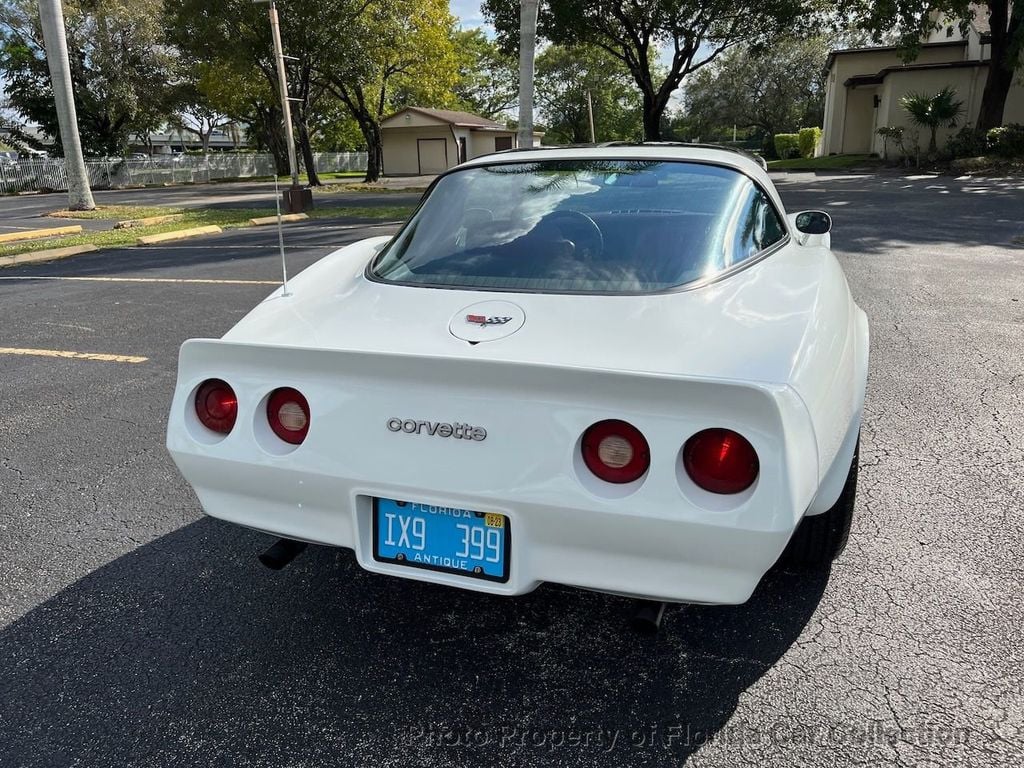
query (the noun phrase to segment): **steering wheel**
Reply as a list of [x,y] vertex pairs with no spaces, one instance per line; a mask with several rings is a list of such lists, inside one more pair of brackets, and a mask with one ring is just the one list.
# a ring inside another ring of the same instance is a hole
[[603,252],[604,246],[603,235],[599,227],[591,217],[581,212],[572,210],[560,210],[551,213],[543,217],[537,225],[535,231],[538,235],[547,235],[549,229],[573,244],[574,252],[593,257],[599,256]]

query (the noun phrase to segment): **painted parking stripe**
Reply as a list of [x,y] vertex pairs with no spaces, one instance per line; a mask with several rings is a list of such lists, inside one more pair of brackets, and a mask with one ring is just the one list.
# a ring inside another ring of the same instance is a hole
[[62,276],[0,276],[0,280],[12,281],[17,280],[46,280],[100,282],[127,283],[160,283],[183,284],[216,284],[239,285],[256,285],[277,286],[282,285],[280,281],[243,280],[237,279],[159,278],[102,277]]
[[134,364],[146,362],[149,358],[140,356],[122,355],[99,353],[78,352],[63,350],[53,350],[22,348],[14,348],[0,347],[0,355],[12,355],[91,360],[96,361],[125,363]]

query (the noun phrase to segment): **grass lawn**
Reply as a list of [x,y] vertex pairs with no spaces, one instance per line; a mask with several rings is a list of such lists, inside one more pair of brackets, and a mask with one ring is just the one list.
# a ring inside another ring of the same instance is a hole
[[[26,252],[91,244],[104,248],[134,245],[140,236],[148,235],[207,225],[216,225],[226,229],[249,227],[251,218],[273,215],[275,211],[264,208],[217,208],[195,209],[147,206],[102,206],[93,211],[81,212],[58,211],[61,217],[122,220],[161,215],[180,214],[180,218],[162,224],[118,230],[88,231],[75,235],[15,243],[0,246],[0,258]],[[344,218],[375,219],[389,221],[400,221],[408,217],[414,208],[409,206],[356,207],[339,206],[317,208],[307,213],[314,220]]]
[[857,167],[869,167],[879,165],[881,161],[870,155],[835,155],[812,158],[799,158],[784,160],[768,161],[768,170],[822,170],[845,169]]

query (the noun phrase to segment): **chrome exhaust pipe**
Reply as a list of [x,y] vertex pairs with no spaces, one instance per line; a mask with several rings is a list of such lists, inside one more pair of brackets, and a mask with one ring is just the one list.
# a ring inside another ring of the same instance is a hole
[[307,543],[285,538],[281,538],[266,550],[258,556],[259,561],[266,567],[272,570],[281,570],[306,549]]
[[665,602],[642,600],[637,602],[634,614],[631,621],[631,625],[635,631],[645,634],[656,634],[661,626],[667,606]]

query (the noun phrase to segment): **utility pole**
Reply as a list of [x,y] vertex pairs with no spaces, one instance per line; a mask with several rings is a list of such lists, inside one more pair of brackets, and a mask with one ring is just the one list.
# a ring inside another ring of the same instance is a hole
[[520,0],[520,47],[519,70],[520,83],[519,104],[518,143],[519,148],[528,148],[533,146],[533,116],[534,82],[537,20],[540,0]]
[[587,93],[587,103],[590,137],[590,141],[592,144],[596,144],[596,137],[593,112],[592,97],[591,92],[588,88]]
[[[283,194],[286,211],[296,213],[312,208],[312,194],[311,189],[300,187],[298,166],[290,104],[284,53],[281,39],[279,18],[275,0],[269,0],[269,13],[278,83],[291,179],[291,186]],[[254,2],[264,2],[268,0],[254,0]]]
[[77,123],[77,115],[74,100],[64,21],[61,0],[39,0],[39,10],[45,48],[52,84],[68,183],[68,210],[92,210],[96,207],[88,181]]

